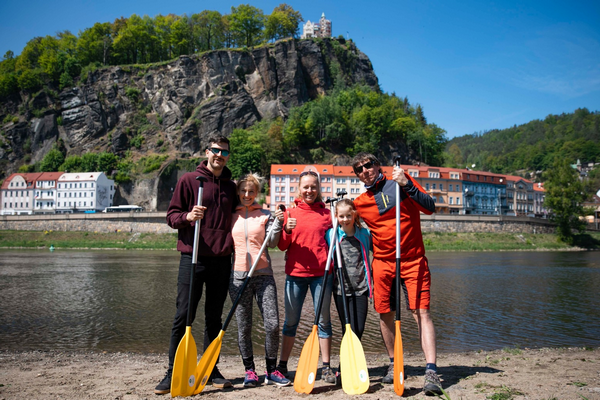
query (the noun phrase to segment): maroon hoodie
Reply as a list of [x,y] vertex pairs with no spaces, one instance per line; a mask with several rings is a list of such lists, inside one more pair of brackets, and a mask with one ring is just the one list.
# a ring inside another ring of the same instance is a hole
[[197,203],[199,184],[195,177],[202,175],[207,179],[203,188],[202,205],[207,207],[200,226],[198,256],[223,256],[230,255],[233,251],[233,241],[231,233],[231,227],[232,215],[238,203],[238,197],[235,183],[231,179],[231,172],[226,166],[219,177],[215,176],[207,167],[207,161],[203,161],[194,172],[185,173],[177,183],[167,213],[167,224],[172,228],[178,230],[178,237],[177,250],[183,253],[192,253],[195,223],[187,221],[187,215]]

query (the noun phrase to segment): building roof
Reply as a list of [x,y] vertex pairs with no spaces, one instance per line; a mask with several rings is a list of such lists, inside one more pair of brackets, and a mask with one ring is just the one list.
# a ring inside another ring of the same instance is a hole
[[13,173],[7,178],[6,178],[2,184],[1,189],[9,189],[10,187],[10,183],[15,177],[20,176],[28,183],[27,187],[30,187],[29,183],[32,183],[39,179],[37,178],[44,173]]
[[44,172],[40,174],[40,176],[35,180],[38,181],[55,181],[59,179],[64,173],[62,172]]
[[96,181],[103,172],[79,172],[77,173],[64,173],[60,176],[59,181],[62,182],[69,182],[88,181],[92,181],[90,180]]

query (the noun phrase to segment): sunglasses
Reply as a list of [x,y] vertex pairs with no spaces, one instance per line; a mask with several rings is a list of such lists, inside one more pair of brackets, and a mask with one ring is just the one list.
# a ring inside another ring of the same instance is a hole
[[315,177],[318,177],[318,174],[315,172],[311,170],[307,171],[305,171],[300,174],[300,178],[302,178],[302,177],[310,174],[311,175]]
[[223,157],[227,157],[231,151],[218,148],[209,148],[209,149],[213,154],[218,155],[219,155],[219,152]]
[[359,174],[363,172],[363,169],[370,169],[373,167],[374,163],[373,161],[369,161],[364,164],[360,166],[354,167],[354,170],[356,174]]

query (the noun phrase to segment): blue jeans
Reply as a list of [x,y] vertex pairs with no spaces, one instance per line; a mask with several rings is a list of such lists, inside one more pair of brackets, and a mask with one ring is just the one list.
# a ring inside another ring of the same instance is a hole
[[[322,285],[323,277],[296,277],[287,275],[285,285],[285,319],[282,332],[284,336],[295,337],[300,318],[303,305],[308,289],[310,289],[313,300],[313,306],[316,314],[316,311],[322,290]],[[319,338],[331,338],[332,332],[330,317],[330,308],[332,295],[333,277],[329,275],[324,293],[324,297],[318,324],[318,334]]]

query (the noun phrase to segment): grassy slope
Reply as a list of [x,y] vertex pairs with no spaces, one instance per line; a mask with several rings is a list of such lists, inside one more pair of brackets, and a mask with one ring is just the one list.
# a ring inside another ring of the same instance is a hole
[[[128,249],[175,249],[177,239],[176,234],[162,234],[118,232],[110,233],[48,231],[0,231],[0,247],[23,247],[27,248],[48,247],[53,244],[56,248],[105,248]],[[424,233],[424,242],[428,251],[503,251],[526,250],[578,250],[583,249],[600,250],[600,233],[587,233],[576,236],[574,247],[558,242],[556,235],[550,234],[520,234],[498,233],[439,233]]]

